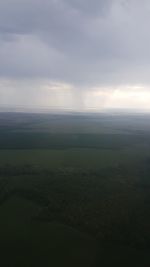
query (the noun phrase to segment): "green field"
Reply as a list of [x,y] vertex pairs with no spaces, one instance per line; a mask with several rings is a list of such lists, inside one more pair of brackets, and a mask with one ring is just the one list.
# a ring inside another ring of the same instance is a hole
[[37,150],[32,149],[22,150],[15,149],[11,150],[5,149],[0,149],[0,166],[7,164],[16,166],[23,165],[33,165],[40,168],[52,169],[59,168],[85,168],[89,169],[94,168],[101,168],[106,167],[123,165],[130,164],[135,164],[149,156],[150,146],[140,145],[136,145],[136,146],[125,148],[119,150],[84,148],[68,149],[64,150],[54,149],[35,149]]
[[62,115],[56,116],[52,115],[0,114],[0,237],[0,243],[3,266],[63,266],[67,267],[86,266],[124,266],[140,266],[149,260],[150,236],[150,213],[149,209],[150,197],[150,132],[148,127],[149,117],[145,116],[143,121],[138,117],[126,117],[90,116]]

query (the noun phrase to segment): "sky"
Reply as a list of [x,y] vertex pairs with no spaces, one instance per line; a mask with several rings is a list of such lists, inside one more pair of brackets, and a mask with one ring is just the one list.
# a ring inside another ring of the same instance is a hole
[[95,110],[111,109],[113,108],[150,110],[150,35],[149,31],[150,19],[150,0],[115,0],[0,0],[0,106],[33,108],[68,109],[83,111],[88,109]]

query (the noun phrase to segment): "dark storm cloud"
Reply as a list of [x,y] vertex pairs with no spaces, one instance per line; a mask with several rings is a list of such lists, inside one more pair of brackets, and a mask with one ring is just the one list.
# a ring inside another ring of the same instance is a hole
[[124,84],[129,83],[149,83],[150,51],[150,40],[148,26],[150,22],[150,4],[148,0],[141,1],[139,0],[57,0],[2,0],[0,3],[0,73],[1,77],[20,79],[21,78],[47,78],[51,80],[64,81],[73,84],[89,85],[90,84],[116,84],[120,83]]

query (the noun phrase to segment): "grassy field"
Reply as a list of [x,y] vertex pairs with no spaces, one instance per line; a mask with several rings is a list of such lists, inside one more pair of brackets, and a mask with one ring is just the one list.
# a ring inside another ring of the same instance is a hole
[[144,266],[149,261],[150,241],[150,214],[149,209],[150,197],[150,182],[149,178],[150,168],[150,142],[149,117],[130,117],[86,116],[81,116],[17,114],[0,114],[0,236],[1,260],[4,266],[18,267],[33,266],[63,266],[68,267],[85,266],[89,267],[110,266]]
[[74,266],[72,267],[81,266],[90,266],[95,260],[95,255],[94,246],[96,250],[96,244],[93,240],[70,228],[56,223],[36,223],[32,221],[32,216],[39,212],[39,206],[34,204],[30,201],[21,198],[13,197],[2,206],[0,208],[1,219],[0,222],[0,237],[1,260],[2,266],[12,266],[16,267],[23,266],[61,266]]
[[141,161],[145,158],[149,157],[149,146],[141,145],[137,145],[125,148],[118,150],[102,149],[84,148],[68,149],[64,150],[54,149],[39,149],[33,150],[35,149],[19,150],[15,149],[11,150],[5,149],[0,149],[0,166],[7,164],[16,166],[21,165],[33,165],[38,167],[51,169],[60,168],[67,168],[71,167],[82,168],[99,168],[122,165],[129,164],[135,164]]
[[88,267],[111,266],[115,264],[115,266],[138,266],[146,266],[149,258],[149,251],[140,250],[137,252],[134,248],[130,248],[118,246],[104,246],[98,245],[98,242],[75,230],[64,225],[58,224],[56,222],[52,223],[44,223],[46,222],[34,223],[31,219],[32,215],[37,213],[39,209],[38,205],[34,205],[29,201],[14,197],[5,203],[0,209],[1,218],[0,223],[0,236],[1,262],[3,267],[18,267],[47,266],[45,267],[54,266],[52,267],[64,266],[81,267],[86,266]]

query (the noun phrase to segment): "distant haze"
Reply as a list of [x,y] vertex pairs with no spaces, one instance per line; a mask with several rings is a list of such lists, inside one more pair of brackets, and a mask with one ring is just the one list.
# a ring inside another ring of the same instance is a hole
[[149,33],[150,17],[150,0],[114,0],[0,0],[0,110],[4,108],[9,109],[20,107],[30,110],[44,109],[84,111],[89,110],[93,110],[100,111],[110,109],[150,110],[150,37]]

